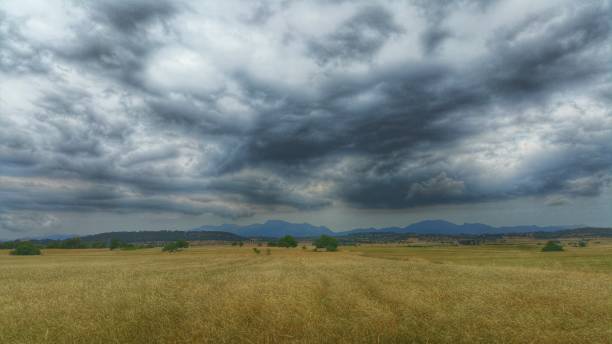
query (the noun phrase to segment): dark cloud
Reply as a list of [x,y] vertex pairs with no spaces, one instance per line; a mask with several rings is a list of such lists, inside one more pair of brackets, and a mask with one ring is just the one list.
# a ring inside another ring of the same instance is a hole
[[[612,78],[609,57],[612,50],[612,8],[606,0],[525,8],[509,16],[502,7],[517,4],[475,1],[352,4],[348,2],[270,5],[210,4],[189,2],[105,1],[79,3],[74,14],[25,19],[16,6],[0,5],[0,136],[0,227],[13,231],[49,221],[43,214],[57,218],[61,212],[172,213],[238,218],[276,209],[317,210],[344,204],[358,208],[391,209],[540,197],[548,205],[570,204],[572,199],[599,197],[609,187],[612,168],[612,119],[609,97],[604,96]],[[330,15],[324,18],[315,15],[324,8]]]
[[321,39],[314,39],[309,42],[309,51],[318,61],[323,64],[334,61],[339,61],[368,60],[383,46],[385,42],[390,36],[402,32],[401,27],[395,23],[392,14],[388,12],[385,8],[376,6],[370,6],[359,9],[356,14],[346,21],[341,24],[334,32]]
[[154,21],[158,21],[166,25],[168,24],[166,20],[178,12],[178,7],[174,2],[166,1],[159,1],[153,2],[141,0],[134,0],[122,2],[105,0],[92,2],[86,5],[91,12],[91,17],[98,23],[105,23],[117,30],[128,34],[133,33]]

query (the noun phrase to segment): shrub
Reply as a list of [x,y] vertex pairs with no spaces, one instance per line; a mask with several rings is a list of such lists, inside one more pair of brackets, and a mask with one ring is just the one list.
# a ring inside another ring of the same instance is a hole
[[188,248],[190,244],[185,240],[177,240],[176,243],[177,247],[180,248]]
[[271,250],[269,249],[270,248],[266,249],[266,254],[269,255],[271,254]]
[[17,243],[15,241],[12,241],[8,242],[0,242],[0,249],[14,249]]
[[585,240],[581,240],[578,242],[578,246],[581,247],[586,247],[587,245],[587,241]]
[[183,240],[178,240],[178,241],[167,243],[162,247],[162,251],[164,252],[168,252],[172,253],[180,251],[184,248],[188,248],[189,247],[189,243],[187,241]]
[[124,244],[119,248],[122,250],[135,250],[141,247],[139,247],[133,244]]
[[302,250],[306,250],[308,248],[305,246],[306,245],[302,246]]
[[277,245],[277,246],[281,247],[285,247],[287,248],[292,247],[296,247],[298,246],[298,242],[292,236],[288,235],[285,236],[278,240]]
[[41,251],[38,247],[33,244],[29,242],[19,242],[15,247],[10,253],[12,255],[40,255]]
[[238,243],[239,247],[242,247],[244,244],[242,241]]
[[315,248],[318,249],[324,248],[328,251],[337,251],[338,243],[337,239],[334,238],[326,235],[322,235],[318,238],[320,239],[315,240],[313,244],[314,244]]
[[541,251],[545,252],[562,251],[564,250],[562,245],[558,242],[554,241],[548,241]]
[[62,241],[61,244],[61,248],[68,249],[72,249],[85,248],[85,245],[81,243],[81,239],[78,237],[74,237]]
[[254,253],[259,254],[262,252],[257,248],[255,246],[253,249]]
[[117,249],[125,245],[118,239],[111,239],[110,246],[109,244],[109,249],[112,250]]
[[107,245],[103,242],[92,242],[90,245],[91,248],[106,248]]
[[166,243],[162,248],[162,252],[168,252],[172,253],[176,252],[180,250],[180,248],[176,242]]

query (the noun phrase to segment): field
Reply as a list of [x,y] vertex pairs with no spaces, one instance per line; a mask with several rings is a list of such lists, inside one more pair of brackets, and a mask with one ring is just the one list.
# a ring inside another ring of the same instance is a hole
[[257,256],[250,247],[213,246],[191,248],[175,254],[161,253],[159,249],[128,251],[90,250],[45,250],[42,256],[26,257],[9,256],[6,250],[0,252],[0,343],[222,343],[235,342],[258,343],[293,342],[366,343],[475,343],[612,343],[612,242],[601,241],[584,248],[569,247],[565,252],[542,253],[535,243],[516,243],[504,245],[411,247],[396,245],[342,247],[340,252],[313,252],[309,250],[274,248]]

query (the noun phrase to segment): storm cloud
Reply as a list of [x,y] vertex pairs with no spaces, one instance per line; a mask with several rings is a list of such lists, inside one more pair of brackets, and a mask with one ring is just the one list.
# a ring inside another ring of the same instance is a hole
[[612,8],[610,1],[517,1],[320,1],[246,2],[234,1],[57,1],[7,2],[0,3],[0,233],[36,231],[46,228],[61,230],[63,214],[161,214],[191,216],[207,214],[222,219],[245,219],[261,213],[274,214],[322,211],[338,207],[386,211],[535,199],[544,207],[571,207],[575,200],[597,198],[609,191],[612,178]]

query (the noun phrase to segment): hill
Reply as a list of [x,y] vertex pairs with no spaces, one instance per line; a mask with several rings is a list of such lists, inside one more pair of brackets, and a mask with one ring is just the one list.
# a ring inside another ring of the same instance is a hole
[[425,220],[403,227],[361,228],[340,232],[335,232],[324,226],[316,226],[306,223],[299,224],[278,220],[269,220],[262,224],[240,225],[233,224],[213,225],[207,225],[192,229],[192,231],[224,231],[245,237],[266,238],[277,238],[286,235],[291,235],[295,237],[316,237],[322,235],[343,236],[356,234],[375,233],[383,233],[437,235],[471,235],[548,232],[570,229],[577,226],[547,226],[543,227],[531,225],[496,227],[480,223],[465,223],[460,225],[442,220]]
[[328,235],[333,235],[337,234],[328,228],[323,226],[316,226],[306,223],[299,224],[278,220],[269,220],[262,224],[254,224],[242,226],[231,224],[225,224],[218,226],[204,226],[193,229],[192,231],[224,231],[245,237],[260,237],[277,238],[286,235],[291,235],[295,237],[312,237],[319,236],[323,234]]
[[606,237],[612,237],[612,228],[603,228],[585,227],[583,228],[569,229],[552,232],[535,232],[529,234],[536,238],[577,238]]
[[347,235],[363,233],[376,233],[431,234],[458,235],[464,234],[469,235],[496,234],[524,233],[537,232],[551,232],[570,229],[575,226],[549,226],[543,227],[532,225],[514,226],[496,227],[478,223],[466,223],[459,225],[447,221],[439,220],[426,220],[403,227],[394,227],[358,229],[337,233],[339,235]]
[[141,231],[135,232],[124,231],[120,232],[109,232],[85,236],[81,237],[81,241],[86,242],[105,242],[112,239],[117,239],[127,243],[142,242],[156,242],[181,240],[196,241],[205,241],[209,240],[214,241],[239,241],[245,239],[237,235],[231,233],[218,231],[199,232],[187,231]]

